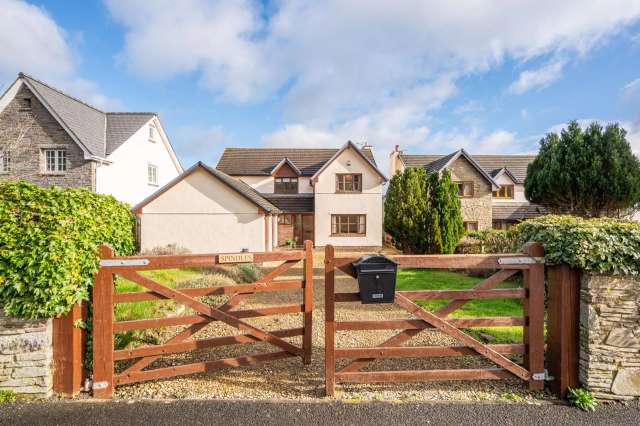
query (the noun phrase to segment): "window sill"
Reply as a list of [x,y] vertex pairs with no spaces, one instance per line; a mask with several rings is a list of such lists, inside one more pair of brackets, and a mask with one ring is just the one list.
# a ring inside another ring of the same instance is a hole
[[148,139],[148,141],[152,143],[156,143],[157,142],[153,139]]
[[337,191],[334,193],[339,194],[360,194],[363,192],[361,191]]
[[156,183],[152,183],[148,182],[148,186],[157,187],[160,185]]
[[62,176],[66,175],[66,172],[41,172],[40,175],[43,176]]
[[353,233],[349,234],[330,234],[331,237],[366,237],[366,233],[361,233],[363,234],[357,233]]

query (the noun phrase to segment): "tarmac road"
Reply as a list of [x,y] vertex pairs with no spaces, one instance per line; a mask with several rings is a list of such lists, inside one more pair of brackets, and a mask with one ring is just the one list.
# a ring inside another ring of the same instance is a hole
[[640,425],[640,401],[627,404],[600,405],[595,413],[585,413],[565,405],[547,403],[540,405],[531,405],[520,403],[427,403],[411,402],[394,403],[384,402],[348,403],[332,401],[310,402],[201,400],[141,401],[134,402],[81,400],[77,401],[25,402],[0,405],[0,425],[7,425],[172,425],[247,425],[251,426],[289,424],[306,425],[401,425],[405,424],[458,425]]

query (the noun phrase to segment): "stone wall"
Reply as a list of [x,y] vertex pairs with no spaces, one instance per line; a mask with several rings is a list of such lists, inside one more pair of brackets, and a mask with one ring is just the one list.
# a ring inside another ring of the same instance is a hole
[[460,157],[449,167],[453,181],[459,182],[464,181],[472,181],[474,184],[474,192],[473,197],[464,198],[460,198],[461,204],[461,213],[464,221],[472,221],[478,223],[478,229],[490,229],[492,226],[492,190],[491,185],[486,179],[467,159]]
[[[41,186],[48,187],[54,185],[62,187],[84,187],[95,191],[95,162],[85,160],[83,151],[25,85],[18,92],[14,98],[0,115],[0,151],[8,151],[10,158],[10,172],[0,172],[0,179],[25,179]],[[51,174],[45,172],[43,148],[60,148],[66,150],[67,160],[67,172]]]
[[640,397],[640,277],[598,276],[583,274],[581,282],[580,305],[580,361],[579,372],[580,382],[599,398],[608,399],[629,399]]
[[52,360],[53,356],[52,337],[52,320],[41,320],[27,321],[6,316],[0,307],[0,390],[11,390],[18,394],[27,395],[31,397],[47,397],[52,394],[53,380]]

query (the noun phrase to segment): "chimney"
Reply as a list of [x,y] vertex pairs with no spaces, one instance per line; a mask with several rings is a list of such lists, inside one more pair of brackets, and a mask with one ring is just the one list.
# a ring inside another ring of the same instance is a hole
[[393,177],[396,173],[404,171],[404,165],[400,157],[401,153],[399,145],[395,145],[394,149],[390,155],[390,171],[389,178]]

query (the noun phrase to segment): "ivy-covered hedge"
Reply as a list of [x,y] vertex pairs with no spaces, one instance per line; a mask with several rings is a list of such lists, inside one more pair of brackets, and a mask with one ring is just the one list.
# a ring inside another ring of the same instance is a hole
[[545,248],[547,263],[554,264],[565,263],[592,273],[605,274],[640,275],[640,222],[604,218],[594,219],[584,219],[571,216],[556,216],[550,215],[526,221],[517,226],[518,239],[520,244],[529,241],[537,241],[543,244]]
[[73,304],[89,298],[89,292],[98,263],[98,247],[104,243],[110,244],[118,255],[132,254],[134,247],[134,219],[129,206],[110,196],[100,195],[85,189],[42,188],[24,181],[0,181],[0,302],[7,314],[28,319],[52,317],[67,313]]

